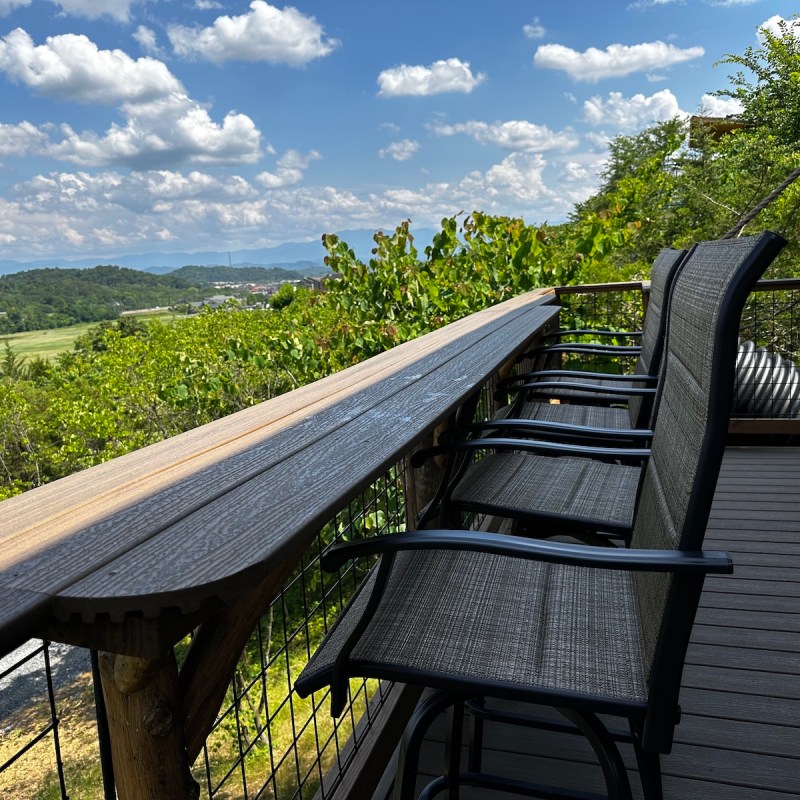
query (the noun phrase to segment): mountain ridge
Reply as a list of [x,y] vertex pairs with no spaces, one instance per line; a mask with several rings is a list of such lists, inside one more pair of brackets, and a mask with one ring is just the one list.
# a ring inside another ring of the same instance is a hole
[[[325,251],[320,238],[310,241],[287,242],[270,247],[224,251],[190,251],[137,253],[112,257],[76,258],[49,258],[26,261],[0,259],[0,275],[35,269],[50,268],[82,269],[107,264],[149,272],[164,274],[185,266],[242,266],[277,267],[301,271],[317,265],[324,270]],[[338,232],[337,236],[348,243],[360,259],[367,261],[374,243],[373,238],[376,229],[357,229]],[[413,234],[421,240],[430,240],[435,231],[431,229],[414,229]]]

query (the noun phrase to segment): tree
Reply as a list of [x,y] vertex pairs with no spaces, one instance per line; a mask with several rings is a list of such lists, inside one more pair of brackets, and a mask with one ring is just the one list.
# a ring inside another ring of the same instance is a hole
[[715,95],[737,99],[742,105],[741,118],[754,127],[764,129],[784,144],[793,145],[800,143],[800,20],[795,16],[791,21],[779,20],[776,32],[764,27],[759,30],[760,47],[747,47],[743,55],[728,54],[720,63],[738,65],[746,70],[739,70],[729,78],[734,87],[717,91]]

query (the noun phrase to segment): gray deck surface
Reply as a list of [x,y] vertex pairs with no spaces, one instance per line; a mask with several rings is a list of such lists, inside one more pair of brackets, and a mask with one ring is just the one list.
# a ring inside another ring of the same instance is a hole
[[[800,448],[730,448],[726,453],[706,540],[707,549],[726,549],[734,555],[735,574],[707,579],[686,661],[681,698],[683,718],[677,729],[673,753],[663,758],[665,800],[783,800],[800,797]],[[486,731],[485,769],[499,774],[601,792],[603,779],[592,753],[582,738],[494,725]],[[422,760],[422,771],[431,776],[440,771],[444,725],[432,732]],[[636,799],[641,797],[631,746],[621,745]],[[512,795],[465,788],[461,797],[488,800]]]

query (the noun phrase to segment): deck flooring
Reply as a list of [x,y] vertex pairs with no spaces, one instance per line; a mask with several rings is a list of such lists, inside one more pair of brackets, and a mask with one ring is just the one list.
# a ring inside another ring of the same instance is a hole
[[[665,800],[779,800],[800,797],[800,448],[728,448],[719,481],[706,540],[707,549],[726,549],[734,555],[735,574],[707,579],[685,665],[681,698],[683,718],[676,730],[673,752],[662,760]],[[581,738],[496,725],[487,729],[485,766],[498,774],[591,791],[602,791],[602,776],[591,751]],[[423,754],[420,787],[440,770],[444,725],[433,731]],[[641,797],[631,746],[621,745],[637,800]],[[462,792],[463,800],[490,800],[511,795],[466,788]]]

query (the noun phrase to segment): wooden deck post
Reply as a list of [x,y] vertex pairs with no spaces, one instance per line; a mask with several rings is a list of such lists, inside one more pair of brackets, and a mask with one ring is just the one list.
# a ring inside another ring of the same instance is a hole
[[183,720],[178,688],[178,673],[174,654],[171,650],[163,659],[155,661],[101,652],[99,662],[110,733],[113,764],[119,800],[197,800],[201,790],[190,774],[185,742]]
[[[426,506],[433,498],[439,486],[443,470],[443,459],[438,457],[430,459],[419,468],[411,467],[410,454],[405,459],[404,465],[406,492],[405,502],[406,514],[406,526],[408,530],[414,530],[418,528],[417,519]],[[444,429],[445,425],[440,425],[432,432],[424,437],[420,442],[417,449],[422,449],[432,446],[438,439],[439,433]]]

